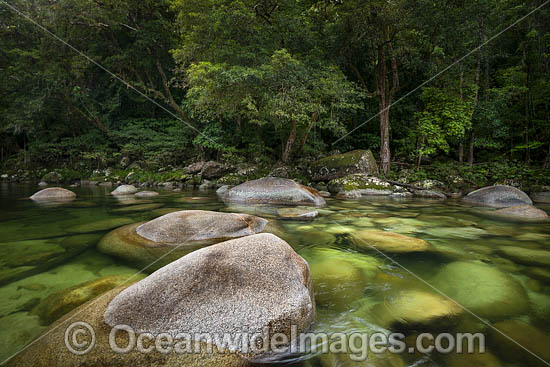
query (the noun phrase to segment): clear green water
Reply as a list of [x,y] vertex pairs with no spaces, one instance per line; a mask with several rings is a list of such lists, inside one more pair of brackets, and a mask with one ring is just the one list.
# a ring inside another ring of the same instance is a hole
[[[99,187],[72,189],[79,195],[77,200],[61,206],[40,205],[24,198],[37,191],[38,187],[2,184],[0,190],[0,360],[7,358],[31,341],[48,326],[32,311],[45,297],[66,288],[109,275],[130,274],[138,271],[132,265],[100,253],[95,247],[99,238],[113,227],[154,218],[173,208],[254,212],[277,225],[279,235],[310,263],[318,302],[316,331],[395,330],[413,336],[421,332],[490,332],[490,327],[466,312],[452,319],[410,320],[393,304],[403,291],[413,291],[438,297],[437,292],[425,283],[434,285],[450,296],[455,295],[487,323],[518,320],[536,327],[544,338],[533,342],[531,350],[545,352],[550,342],[550,266],[541,265],[539,260],[519,260],[502,254],[502,249],[511,246],[534,250],[550,250],[550,223],[518,223],[496,220],[487,215],[488,209],[467,207],[456,202],[405,200],[396,201],[384,198],[364,198],[358,201],[329,200],[314,222],[279,221],[270,208],[228,207],[218,200],[213,192],[163,192],[158,197],[125,202],[108,195],[109,189]],[[461,366],[525,365],[510,357],[502,347],[488,337],[486,342],[492,358],[475,356],[464,359],[435,354],[429,356],[410,354],[354,363],[342,356],[335,358],[315,357],[293,363],[311,366],[398,366],[402,365]],[[427,252],[384,255],[367,247],[359,247],[350,240],[349,234],[366,230],[384,230],[426,240],[431,246]],[[439,306],[428,302],[412,310],[418,314],[428,314]],[[203,196],[209,199],[192,202],[184,197]],[[493,297],[507,300],[496,304],[488,301]],[[441,273],[450,267],[455,273]],[[510,335],[522,339],[525,335]]]

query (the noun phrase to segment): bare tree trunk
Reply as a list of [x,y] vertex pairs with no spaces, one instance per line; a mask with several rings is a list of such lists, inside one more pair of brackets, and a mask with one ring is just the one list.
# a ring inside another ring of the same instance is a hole
[[386,174],[388,173],[390,169],[391,155],[389,143],[389,106],[384,108],[380,116],[380,121],[381,143],[380,157],[381,163],[381,168],[383,173]]
[[191,126],[193,126],[189,117],[187,114],[179,105],[175,100],[171,92],[168,80],[160,62],[157,57],[156,62],[157,69],[162,80],[162,85],[165,92],[165,96],[167,99],[170,105],[183,120],[184,121]]
[[461,142],[459,143],[458,154],[458,159],[460,163],[463,163],[464,161],[464,146],[463,142]]
[[292,147],[296,139],[296,135],[297,129],[296,122],[293,118],[291,124],[291,130],[282,156],[282,160],[285,164],[286,163],[290,160],[291,153],[292,151]]
[[[378,86],[377,90],[379,97],[380,121],[380,131],[381,141],[380,152],[381,170],[385,175],[390,171],[391,165],[390,136],[390,110],[393,98],[399,88],[399,79],[397,61],[393,51],[392,43],[389,37],[389,31],[387,28],[386,33],[386,39],[385,43],[378,46]],[[388,90],[387,84],[386,47],[391,62],[392,80],[392,87]]]

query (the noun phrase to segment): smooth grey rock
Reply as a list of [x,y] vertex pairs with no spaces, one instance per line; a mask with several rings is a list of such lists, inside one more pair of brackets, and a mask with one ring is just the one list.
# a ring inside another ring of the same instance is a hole
[[503,185],[494,185],[496,186],[485,187],[474,191],[470,193],[462,199],[464,202],[475,205],[480,205],[501,208],[520,205],[532,205],[533,203],[527,194],[515,187]]
[[229,190],[230,186],[228,185],[224,185],[220,187],[216,190],[216,194],[219,196],[222,196]]
[[48,186],[48,183],[44,181],[40,181],[42,182],[39,182],[38,186],[43,187]]
[[305,205],[320,206],[325,204],[325,200],[319,194],[315,189],[300,184],[288,179],[272,177],[267,177],[256,180],[249,181],[234,187],[226,191],[222,198],[227,202],[233,202],[263,204],[288,205]]
[[112,190],[111,195],[129,195],[134,194],[138,191],[136,187],[132,185],[122,185],[118,187],[113,191]]
[[39,191],[30,197],[31,200],[38,201],[59,201],[72,200],[76,198],[76,194],[69,190],[63,188],[57,187],[53,187],[51,188],[47,188]]
[[140,236],[151,241],[163,243],[178,243],[192,241],[200,241],[213,238],[231,238],[251,235],[262,231],[267,223],[265,219],[250,215],[235,213],[227,213],[198,210],[185,210],[167,214],[143,224],[136,228],[136,233]]
[[[298,332],[305,331],[313,322],[315,314],[311,276],[308,265],[286,242],[271,234],[259,234],[225,242],[195,251],[164,267],[118,294],[109,304],[104,315],[105,323],[111,326],[128,325],[139,333],[150,332],[156,335],[161,332],[176,333],[206,333],[222,335],[228,333],[234,335],[246,329],[249,333],[262,333],[266,327],[271,327],[270,333],[283,333],[289,336],[291,325],[296,325]],[[242,338],[236,338],[229,347],[237,351],[249,346],[243,345]],[[221,342],[214,340],[214,344]]]

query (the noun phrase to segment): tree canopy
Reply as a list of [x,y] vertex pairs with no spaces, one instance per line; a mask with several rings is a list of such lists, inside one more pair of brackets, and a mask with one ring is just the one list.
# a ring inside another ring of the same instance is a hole
[[294,159],[314,159],[335,150],[370,149],[376,153],[385,174],[396,161],[420,164],[427,158],[464,162],[514,160],[550,168],[550,8],[540,0],[433,1],[325,0],[11,0],[11,5],[116,75],[118,80],[8,7],[0,3],[0,115],[1,165],[7,167],[110,165],[125,157],[156,167],[182,164],[197,157],[206,158],[290,162]]

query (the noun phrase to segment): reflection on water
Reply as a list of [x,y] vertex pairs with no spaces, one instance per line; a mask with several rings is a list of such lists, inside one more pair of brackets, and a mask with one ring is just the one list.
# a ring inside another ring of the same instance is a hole
[[[270,219],[268,229],[286,240],[309,262],[313,277],[318,313],[314,330],[319,332],[394,331],[402,332],[414,340],[414,336],[424,332],[486,332],[489,353],[469,355],[426,355],[416,354],[371,356],[367,361],[355,362],[345,355],[317,355],[291,359],[295,365],[320,366],[457,366],[542,365],[538,361],[513,345],[487,324],[491,324],[521,343],[526,343],[534,353],[549,359],[550,332],[550,223],[516,223],[497,220],[488,216],[485,209],[468,207],[452,202],[364,198],[358,201],[329,200],[314,221],[278,221],[276,208],[223,205],[212,192],[164,192],[154,198],[122,200],[108,195],[109,189],[99,187],[75,189],[79,199],[72,202],[45,206],[23,199],[38,190],[33,186],[11,186],[3,183],[0,190],[0,326],[0,360],[6,358],[37,336],[53,320],[45,319],[38,306],[67,288],[104,277],[135,272],[135,267],[96,251],[97,242],[108,231],[127,224],[145,221],[176,210],[199,209],[252,213]],[[417,239],[414,253],[403,247],[404,237],[384,235],[389,232]],[[466,311],[442,295],[446,295],[466,307]]]

